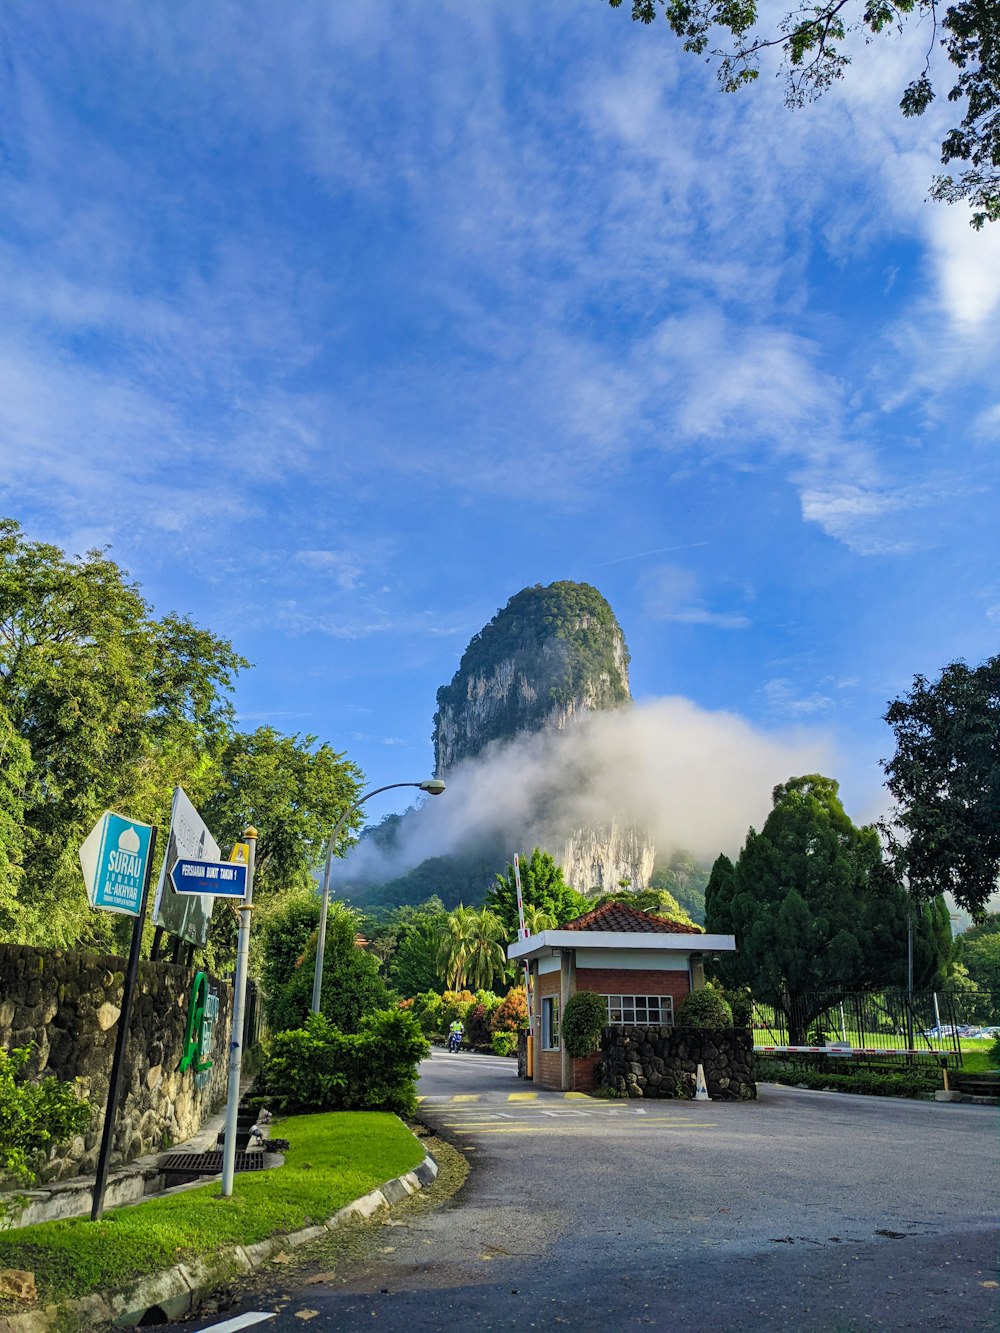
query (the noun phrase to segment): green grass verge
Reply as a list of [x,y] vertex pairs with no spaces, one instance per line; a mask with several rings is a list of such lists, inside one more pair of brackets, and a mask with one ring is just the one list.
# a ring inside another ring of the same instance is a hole
[[79,1217],[0,1233],[0,1266],[34,1271],[42,1303],[111,1289],[230,1244],[250,1244],[326,1220],[341,1207],[418,1165],[424,1155],[423,1147],[394,1115],[375,1112],[343,1112],[287,1118],[272,1130],[292,1143],[283,1167],[258,1174],[237,1174],[231,1199],[221,1199],[218,1183],[110,1211],[98,1223]]

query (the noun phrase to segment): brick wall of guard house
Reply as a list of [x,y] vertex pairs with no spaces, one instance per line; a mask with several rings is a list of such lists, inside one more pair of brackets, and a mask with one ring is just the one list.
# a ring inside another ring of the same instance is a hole
[[602,1033],[600,1084],[629,1097],[671,1097],[692,1098],[695,1093],[697,1064],[702,1064],[710,1097],[720,1100],[751,1100],[757,1097],[752,1033],[747,1029],[704,1029],[653,1027],[606,1027]]
[[[35,1046],[26,1072],[30,1076],[53,1075],[62,1080],[79,1079],[80,1093],[96,1108],[89,1129],[51,1152],[38,1174],[42,1183],[95,1172],[127,963],[117,956],[0,944],[0,1042],[5,1048]],[[161,961],[140,961],[126,1045],[117,1125],[112,1144],[111,1167],[191,1137],[226,1099],[227,1053],[232,1005],[232,987],[211,976],[208,980],[219,1001],[208,1082],[196,1088],[194,1071],[177,1072],[184,1050],[189,1000],[196,970]]]
[[[616,994],[669,996],[673,998],[675,1012],[690,989],[689,972],[658,969],[627,970],[617,969],[601,969],[578,967],[575,976],[575,991],[590,990],[602,995]],[[544,1088],[561,1089],[561,1056],[559,1051],[542,1051],[540,1028],[535,1049],[535,1082]],[[601,1059],[600,1051],[586,1057],[576,1058],[572,1061],[571,1090],[585,1092],[604,1085],[597,1069]],[[539,977],[539,1013],[541,997],[560,995],[560,973],[548,972]]]
[[[544,1051],[541,1046],[541,1024],[539,1020],[534,1059],[534,1082],[543,1087],[557,1089],[561,1088],[561,1051]],[[538,981],[538,1013],[541,1014],[541,999],[550,996],[560,996],[560,973],[556,971],[539,975]]]

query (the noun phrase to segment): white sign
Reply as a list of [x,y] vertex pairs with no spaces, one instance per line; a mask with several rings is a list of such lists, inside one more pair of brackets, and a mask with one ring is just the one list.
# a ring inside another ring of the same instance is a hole
[[216,862],[221,859],[219,846],[190,800],[181,788],[174,789],[169,840],[157,886],[153,916],[154,924],[190,943],[204,945],[207,939],[214,899],[212,894],[184,895],[177,894],[170,879],[170,872],[179,859]]

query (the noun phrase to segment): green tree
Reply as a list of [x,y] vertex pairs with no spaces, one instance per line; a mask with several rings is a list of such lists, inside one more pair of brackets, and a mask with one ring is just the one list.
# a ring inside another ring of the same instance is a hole
[[[102,550],[71,561],[56,546],[27,540],[16,521],[0,519],[0,715],[20,740],[14,799],[24,812],[21,848],[6,838],[8,864],[22,858],[17,920],[5,933],[35,944],[110,943],[114,928],[109,914],[89,911],[75,854],[80,843],[103,808],[117,808],[150,822],[166,823],[172,787],[180,781],[197,798],[232,722],[228,694],[237,671],[246,664],[226,642],[178,615],[156,620],[137,587]],[[3,804],[11,810],[10,775]]]
[[447,914],[438,898],[432,898],[418,908],[401,908],[398,912],[408,914],[399,928],[396,947],[388,962],[388,974],[392,984],[402,995],[411,997],[438,988],[444,981],[438,962],[439,949],[447,928]]
[[[354,943],[361,920],[356,912],[335,901],[330,906],[327,923],[320,1011],[340,1032],[357,1033],[364,1016],[389,1007],[395,998],[380,975],[377,959]],[[267,1012],[273,1031],[283,1031],[301,1027],[310,1011],[316,952],[316,936],[310,935],[303,955],[277,989],[267,996]]]
[[444,934],[439,945],[438,964],[447,985],[457,991],[465,987],[489,988],[506,973],[505,931],[498,916],[488,909],[478,910],[460,905],[446,917]]
[[974,669],[959,661],[946,666],[935,683],[916,675],[911,691],[890,704],[884,716],[896,735],[896,752],[890,760],[883,762],[888,788],[896,802],[892,840],[894,861],[916,897],[925,899],[947,891],[976,918],[983,916],[1000,874],[1000,656],[994,656]]
[[476,913],[472,937],[468,945],[468,958],[466,971],[467,985],[477,990],[488,990],[505,976],[507,969],[506,950],[505,946],[506,936],[503,924],[497,915],[485,907]]
[[[555,919],[558,926],[588,911],[594,905],[591,901],[565,883],[561,867],[556,864],[552,855],[536,847],[529,858],[521,856],[519,860],[523,902],[526,908],[529,904]],[[511,942],[517,938],[519,923],[513,865],[508,864],[505,875],[497,874],[485,900],[485,906],[497,915],[503,924],[506,939]]]
[[555,929],[558,924],[555,915],[531,904],[527,904],[524,908],[524,915],[525,927],[529,934],[533,935],[541,933],[546,930]]
[[[716,970],[727,986],[749,985],[756,998],[775,1005],[785,1016],[792,1045],[802,1041],[813,1019],[839,995],[904,982],[909,898],[883,862],[878,833],[871,827],[857,828],[844,811],[835,781],[817,774],[793,778],[773,790],[773,808],[759,835],[751,828],[735,867],[720,857],[713,868],[707,894],[706,929],[711,933],[734,933],[739,952],[723,956]],[[935,940],[930,936],[926,947],[932,952]]]
[[604,894],[589,905],[593,907],[600,906],[613,902],[622,904],[681,923],[691,925],[695,924],[673,894],[664,889],[650,888],[644,890],[612,892]]
[[9,933],[15,924],[18,898],[23,877],[25,792],[31,768],[30,750],[27,744],[17,733],[5,709],[0,704],[0,932]]
[[[324,863],[328,838],[342,813],[357,801],[364,778],[357,766],[326,744],[317,745],[315,736],[283,735],[266,725],[251,733],[232,733],[219,754],[213,789],[201,808],[204,819],[223,847],[239,840],[244,828],[252,824],[259,830],[255,867],[254,897],[262,899],[277,891],[314,885],[313,873]],[[343,855],[351,841],[350,830],[359,826],[363,815],[357,810],[343,830],[334,854]]]
[[701,864],[688,852],[678,849],[665,861],[657,861],[649,881],[649,888],[663,890],[671,894],[695,924],[703,924],[705,919],[705,891],[709,876],[709,869]]
[[976,986],[992,993],[994,1000],[993,1008],[1000,1013],[1000,913],[994,913],[986,917],[984,924],[972,928],[961,936],[962,960],[971,982]]
[[[632,19],[649,25],[660,10],[672,31],[682,39],[684,49],[717,61],[722,89],[731,92],[758,78],[760,54],[776,46],[783,52],[787,104],[798,107],[818,96],[843,75],[851,62],[842,45],[850,33],[859,33],[869,42],[885,32],[900,31],[907,21],[927,21],[933,37],[922,64],[901,94],[900,108],[905,116],[921,115],[934,99],[933,62],[938,44],[958,72],[947,94],[948,101],[962,107],[963,115],[941,144],[941,161],[967,164],[957,179],[945,174],[934,181],[931,197],[948,202],[967,200],[973,207],[972,224],[977,228],[1000,217],[1000,7],[992,0],[957,0],[949,5],[942,0],[805,0],[779,18],[768,8],[761,23],[757,0],[631,0]],[[621,7],[624,0],[607,0],[613,9]]]

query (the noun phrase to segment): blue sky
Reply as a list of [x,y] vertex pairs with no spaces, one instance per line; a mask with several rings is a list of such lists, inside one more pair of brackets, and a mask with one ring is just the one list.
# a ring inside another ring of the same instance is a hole
[[429,775],[435,690],[451,678],[467,640],[523,585],[566,578],[594,583],[610,601],[627,635],[636,697],[684,696],[701,710],[735,713],[763,735],[807,734],[829,749],[851,814],[867,818],[881,806],[878,760],[892,750],[880,713],[917,673],[996,653],[1000,618],[997,448],[1000,426],[1000,231],[972,233],[964,211],[924,202],[944,119],[904,122],[895,106],[927,43],[922,31],[861,49],[849,80],[813,107],[789,113],[769,70],[753,90],[727,97],[660,24],[645,28],[597,0],[530,3],[160,3],[34,3],[0,12],[0,293],[0,509],[72,552],[108,543],[160,612],[177,609],[231,638],[253,663],[236,695],[242,724],[312,732],[355,758],[373,785]]

